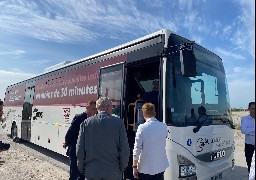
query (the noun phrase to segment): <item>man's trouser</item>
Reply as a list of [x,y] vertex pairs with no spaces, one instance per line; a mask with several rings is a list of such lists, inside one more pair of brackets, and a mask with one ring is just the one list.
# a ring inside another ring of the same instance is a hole
[[69,158],[70,162],[70,176],[69,180],[84,180],[85,178],[85,176],[79,172],[77,165],[77,158]]
[[251,163],[254,151],[255,151],[255,145],[249,144],[245,144],[245,155],[248,168],[248,172],[250,172]]

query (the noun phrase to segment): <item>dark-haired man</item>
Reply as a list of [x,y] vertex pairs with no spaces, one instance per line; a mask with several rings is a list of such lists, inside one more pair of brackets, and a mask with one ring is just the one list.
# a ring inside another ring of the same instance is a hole
[[253,155],[253,154],[255,151],[255,102],[250,102],[248,106],[248,107],[250,114],[243,117],[241,121],[241,130],[242,134],[245,134],[245,155],[248,168],[248,172],[250,172],[250,168]]
[[95,115],[97,111],[96,108],[96,102],[94,101],[89,101],[86,107],[86,111],[84,113],[75,116],[66,134],[65,138],[65,142],[63,146],[64,148],[68,147],[67,152],[67,156],[69,156],[70,164],[70,176],[69,180],[78,180],[76,179],[82,180],[84,179],[84,175],[81,174],[78,169],[77,164],[76,148],[77,140],[79,133],[81,123],[86,119],[91,116]]

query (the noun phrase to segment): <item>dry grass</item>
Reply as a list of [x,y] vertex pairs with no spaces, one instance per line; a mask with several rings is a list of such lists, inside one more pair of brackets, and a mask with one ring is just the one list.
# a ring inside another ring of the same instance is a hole
[[241,122],[242,117],[249,114],[249,111],[238,111],[236,112],[232,112],[232,121],[236,129],[240,130]]

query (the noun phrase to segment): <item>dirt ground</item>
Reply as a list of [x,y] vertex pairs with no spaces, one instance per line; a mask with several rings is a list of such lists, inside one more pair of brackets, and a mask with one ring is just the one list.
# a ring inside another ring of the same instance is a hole
[[[0,140],[10,143],[11,147],[8,151],[0,152],[0,180],[68,180],[69,175],[68,170],[68,165],[62,162],[56,161],[56,158],[50,158],[43,153],[29,147],[21,143],[14,143],[5,135],[0,135]],[[248,179],[248,175],[244,155],[244,136],[239,130],[235,130],[235,134],[234,134],[236,146],[235,155],[235,160],[236,166],[233,172],[229,176],[224,179],[229,180],[244,180]],[[232,115],[233,122],[240,128],[240,121],[242,116],[248,114],[248,112],[237,112]],[[65,159],[67,157],[61,157]]]

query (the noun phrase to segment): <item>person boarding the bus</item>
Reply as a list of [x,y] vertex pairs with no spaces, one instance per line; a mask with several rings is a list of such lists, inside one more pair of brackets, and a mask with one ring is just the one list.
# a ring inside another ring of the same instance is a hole
[[129,103],[133,103],[139,98],[141,94],[145,92],[145,90],[141,84],[140,85],[141,75],[142,77],[141,72],[139,69],[133,69],[132,72],[132,77],[130,77],[127,81],[127,90],[126,95],[128,103],[127,105],[129,105]]
[[[124,123],[133,124],[134,118],[134,111],[136,104],[137,100],[140,100],[141,96],[141,95],[145,93],[145,89],[143,87],[140,82],[142,77],[142,72],[140,68],[137,68],[133,67],[128,69],[128,73],[126,85],[125,106],[126,107],[127,121]],[[128,139],[130,147],[130,153],[131,157],[129,159],[129,164],[127,168],[125,174],[126,172],[127,176],[129,179],[133,177],[132,168],[131,169],[132,163],[132,151],[134,144],[135,133],[130,131],[127,131],[128,135]],[[125,124],[126,126],[128,125],[126,124]]]
[[68,147],[67,152],[67,156],[69,156],[70,164],[70,180],[75,180],[79,179],[83,180],[84,178],[83,174],[80,173],[77,166],[76,148],[77,140],[81,123],[86,119],[96,114],[97,110],[96,109],[96,102],[94,101],[89,101],[86,107],[86,111],[84,113],[75,116],[66,134],[65,138],[65,142],[63,146],[64,148]]
[[241,133],[244,134],[245,134],[245,155],[248,168],[248,172],[250,172],[250,168],[252,160],[253,155],[255,151],[255,102],[250,102],[248,107],[250,112],[249,115],[244,116],[241,121]]
[[116,117],[112,116],[112,101],[106,97],[100,97],[96,102],[96,106],[98,114],[85,120],[80,129],[77,146],[77,163],[79,171],[84,174],[87,180],[102,180],[100,179],[109,180],[121,180],[124,171],[128,164],[129,156],[129,151],[130,153],[126,131],[124,124],[122,120]]
[[158,113],[157,115],[158,109],[158,105],[159,101],[158,103],[159,91],[159,82],[158,80],[154,80],[153,82],[152,80],[152,90],[150,92],[146,92],[142,93],[140,97],[146,102],[150,102],[154,104],[156,109],[156,117],[158,117]]
[[145,103],[142,107],[143,116],[146,121],[144,124],[139,125],[136,135],[134,147],[133,152],[133,172],[134,178],[141,180],[147,180],[151,179],[158,180],[162,180],[164,172],[169,166],[169,162],[168,161],[165,146],[166,148],[166,139],[168,135],[168,131],[166,125],[155,118],[156,113],[154,104],[150,103]]

